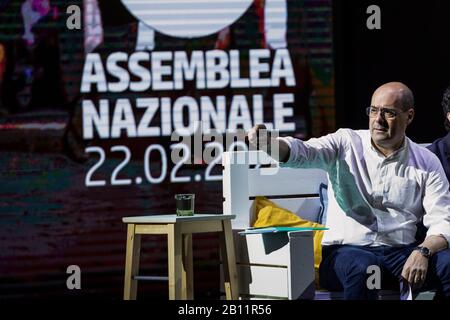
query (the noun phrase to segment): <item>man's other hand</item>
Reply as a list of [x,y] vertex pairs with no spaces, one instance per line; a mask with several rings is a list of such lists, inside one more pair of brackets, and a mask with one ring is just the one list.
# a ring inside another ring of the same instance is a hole
[[408,281],[414,291],[415,290],[420,289],[423,285],[425,281],[428,269],[428,264],[429,262],[427,258],[422,255],[418,250],[414,250],[408,258],[403,268],[402,273],[402,277]]

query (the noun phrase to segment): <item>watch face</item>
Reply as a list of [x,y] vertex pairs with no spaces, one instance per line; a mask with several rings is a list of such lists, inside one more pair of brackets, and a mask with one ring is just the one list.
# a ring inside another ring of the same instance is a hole
[[418,247],[417,250],[419,250],[422,255],[428,258],[430,257],[430,250],[428,248],[424,247]]

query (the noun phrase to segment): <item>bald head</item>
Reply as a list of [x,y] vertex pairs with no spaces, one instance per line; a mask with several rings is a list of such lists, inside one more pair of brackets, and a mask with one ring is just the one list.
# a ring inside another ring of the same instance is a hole
[[398,82],[390,82],[383,85],[376,89],[372,97],[372,106],[375,101],[383,100],[384,101],[390,101],[390,105],[394,106],[406,111],[407,110],[414,107],[414,97],[412,92],[407,86],[402,83]]
[[406,130],[409,124],[413,121],[414,115],[414,99],[411,90],[404,84],[397,82],[391,82],[383,85],[374,92],[369,110],[369,127],[371,134],[372,142],[376,148],[386,156],[391,155],[394,151],[399,149],[405,140]]

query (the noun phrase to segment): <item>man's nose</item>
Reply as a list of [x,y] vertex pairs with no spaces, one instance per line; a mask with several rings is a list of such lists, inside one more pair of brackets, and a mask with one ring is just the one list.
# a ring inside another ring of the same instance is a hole
[[384,114],[380,109],[377,113],[376,118],[375,118],[378,123],[385,123],[386,121]]

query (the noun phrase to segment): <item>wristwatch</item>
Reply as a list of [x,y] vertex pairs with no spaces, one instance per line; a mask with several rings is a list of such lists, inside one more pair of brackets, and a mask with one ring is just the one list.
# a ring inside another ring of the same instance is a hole
[[422,255],[423,256],[428,259],[431,257],[431,252],[427,247],[419,246],[414,249],[415,250],[419,251]]

